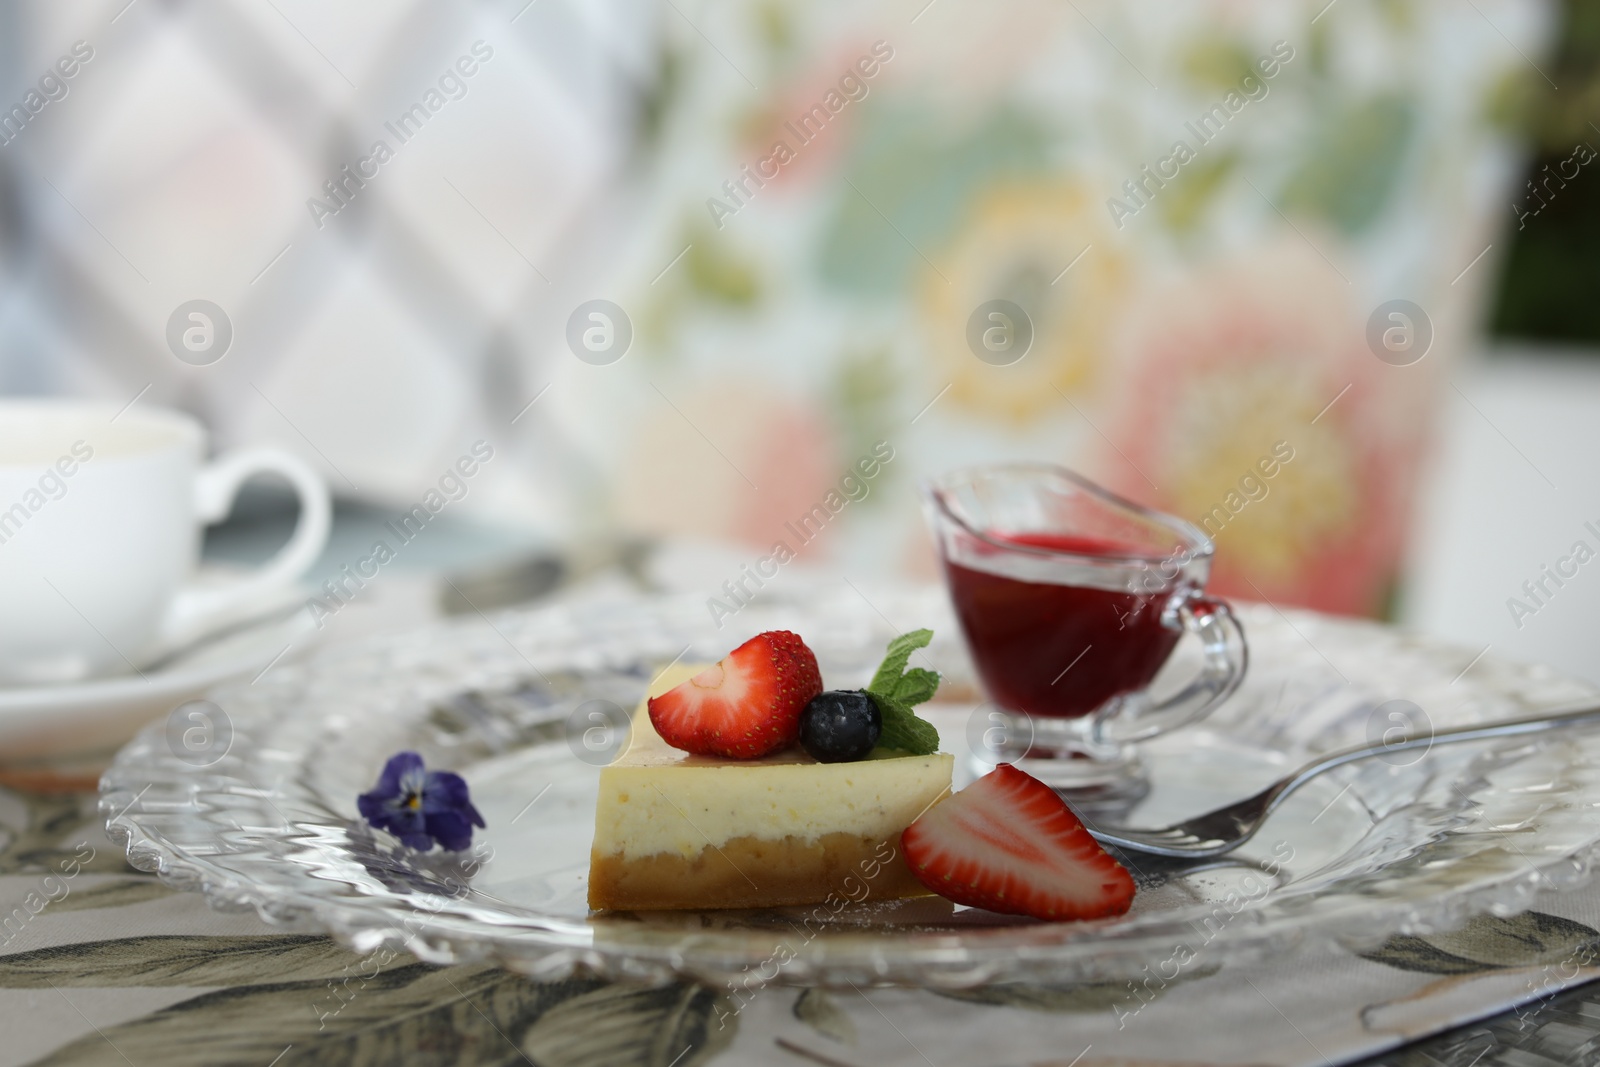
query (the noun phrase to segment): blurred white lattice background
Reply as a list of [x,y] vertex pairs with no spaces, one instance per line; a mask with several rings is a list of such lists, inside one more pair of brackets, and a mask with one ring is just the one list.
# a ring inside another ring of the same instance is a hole
[[[541,439],[537,420],[509,423],[548,378],[538,372],[573,298],[604,253],[625,164],[655,80],[654,7],[638,3],[445,4],[392,0],[327,5],[309,0],[69,3],[40,0],[0,6],[1,100],[23,104],[64,55],[91,53],[70,78],[47,81],[51,98],[0,151],[0,225],[5,271],[0,300],[0,388],[7,392],[69,392],[184,406],[203,416],[222,447],[249,440],[281,443],[321,463],[337,491],[393,503],[412,498],[473,439],[485,435],[509,451],[559,448]],[[233,324],[233,346],[216,365],[188,367],[167,350],[167,318],[179,304],[200,297],[221,306]],[[540,492],[539,472],[558,477],[559,464],[505,465],[473,503],[552,523],[570,491]],[[323,183],[342,178],[349,204],[332,201]],[[310,199],[341,208],[319,220]],[[340,172],[347,167],[369,174],[359,187]],[[371,159],[380,140],[393,158]],[[408,126],[390,127],[420,103]]]

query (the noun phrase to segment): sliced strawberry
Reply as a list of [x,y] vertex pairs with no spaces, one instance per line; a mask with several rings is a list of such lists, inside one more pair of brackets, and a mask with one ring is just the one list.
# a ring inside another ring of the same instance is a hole
[[1136,888],[1130,874],[1101,848],[1054,789],[1009,764],[1000,764],[989,774],[932,807],[903,832],[902,849],[912,871],[928,889],[958,904],[1049,920],[1089,919],[1123,914],[1129,909]]
[[808,702],[823,690],[816,658],[798,635],[787,631],[770,631],[755,636],[728,654],[723,660],[648,703],[650,719],[658,734],[671,746],[696,754],[739,759],[760,758],[792,744],[798,739],[801,714]]

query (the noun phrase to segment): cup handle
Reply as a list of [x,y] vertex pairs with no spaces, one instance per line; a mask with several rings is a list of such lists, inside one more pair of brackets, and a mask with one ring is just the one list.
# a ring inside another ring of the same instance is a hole
[[316,563],[328,540],[331,524],[331,499],[326,483],[313,469],[292,454],[273,448],[255,448],[228,453],[201,470],[196,481],[195,512],[199,522],[208,526],[227,517],[242,484],[254,474],[272,472],[287,478],[299,501],[299,517],[291,538],[272,559],[248,575],[219,585],[186,587],[178,593],[161,628],[160,647],[167,648],[184,643],[220,625],[250,617],[274,596],[281,596]]
[[1140,696],[1119,705],[1115,703],[1099,714],[1093,728],[1096,740],[1116,745],[1148,739],[1199,720],[1234,692],[1243,679],[1248,666],[1248,647],[1242,626],[1225,601],[1195,592],[1186,592],[1167,609],[1175,613],[1185,632],[1197,635],[1202,643],[1203,662],[1199,674],[1177,693],[1157,703]]

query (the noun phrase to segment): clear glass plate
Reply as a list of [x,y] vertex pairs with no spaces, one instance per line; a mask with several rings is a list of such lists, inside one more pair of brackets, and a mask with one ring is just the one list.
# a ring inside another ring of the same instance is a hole
[[[1600,838],[1600,734],[1439,748],[1413,763],[1415,752],[1337,770],[1296,795],[1246,848],[1227,860],[1181,870],[1133,856],[1140,889],[1130,914],[1104,921],[1051,924],[960,909],[933,898],[878,905],[835,902],[769,911],[590,915],[584,901],[597,775],[622,737],[606,725],[636,702],[651,677],[672,659],[715,659],[749,633],[782,626],[803,634],[817,652],[830,687],[862,685],[893,633],[929,624],[938,635],[928,654],[947,675],[946,693],[973,699],[929,706],[964,780],[986,720],[941,590],[867,590],[845,585],[786,600],[769,593],[717,628],[699,598],[636,599],[564,606],[447,624],[351,647],[213,693],[232,738],[221,758],[187,752],[167,724],[154,724],[123,750],[102,781],[101,812],[132,863],[225,909],[253,909],[269,921],[328,931],[360,953],[393,946],[438,963],[490,960],[543,979],[586,968],[607,976],[663,979],[677,973],[737,988],[773,981],[961,986],[1005,980],[1120,981],[1208,967],[1325,939],[1370,946],[1393,933],[1447,929],[1475,912],[1516,913],[1540,887],[1578,885],[1587,875]],[[1205,722],[1141,747],[1155,787],[1127,819],[1156,826],[1243,796],[1317,753],[1379,737],[1421,707],[1436,727],[1499,719],[1594,696],[1588,685],[1354,621],[1246,607],[1253,666],[1242,690]],[[361,823],[354,804],[389,755],[407,747],[466,776],[489,826],[466,856],[413,853]]]

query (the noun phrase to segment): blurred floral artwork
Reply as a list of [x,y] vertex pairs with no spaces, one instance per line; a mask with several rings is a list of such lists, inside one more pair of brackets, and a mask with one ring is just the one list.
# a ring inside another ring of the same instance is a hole
[[1101,464],[1119,490],[1199,523],[1220,545],[1214,582],[1221,592],[1242,598],[1316,605],[1323,610],[1362,614],[1383,603],[1403,543],[1406,471],[1420,459],[1421,436],[1407,420],[1393,417],[1379,372],[1386,369],[1344,325],[1357,316],[1332,269],[1298,244],[1283,244],[1190,278],[1154,298],[1159,306],[1142,319],[1146,327],[1130,348],[1126,381]]
[[[950,401],[980,419],[1024,426],[1061,407],[1063,399],[1088,394],[1108,354],[1110,336],[1127,293],[1122,265],[1103,208],[1084,187],[1021,187],[999,184],[986,189],[970,207],[970,218],[941,254],[942,269],[931,265],[923,278],[919,300],[932,367],[952,381]],[[1007,299],[1028,310],[1033,332],[1031,348],[1021,360],[1005,366],[976,360],[967,342],[967,322],[973,308],[991,299]],[[1079,246],[1075,261],[1061,266],[1061,251]]]
[[[757,381],[721,381],[654,413],[636,429],[632,447],[637,451],[623,464],[618,492],[622,521],[640,526],[655,525],[656,531],[684,537],[728,537],[762,548],[784,537],[784,522],[798,518],[831,489],[841,470],[834,430],[815,408],[767,388]],[[694,426],[713,425],[730,459],[719,467],[705,468],[688,497],[681,494],[676,473],[693,467],[704,444]]]
[[[1549,31],[1542,9],[1518,2],[1484,6],[1482,14],[1427,0],[1400,0],[1328,20],[1318,4],[1204,3],[1159,18],[1139,5],[1091,5],[1068,17],[1039,5],[1011,11],[1007,41],[1028,41],[1003,80],[928,65],[924,57],[985,33],[986,18],[932,5],[911,24],[880,11],[849,14],[774,1],[746,20],[721,23],[720,60],[697,65],[700,81],[680,86],[666,128],[694,127],[693,148],[657,161],[673,179],[656,209],[677,222],[634,249],[617,283],[648,309],[652,386],[725,398],[687,419],[681,448],[658,448],[659,412],[611,454],[629,523],[646,530],[687,533],[681,502],[703,485],[742,485],[718,453],[752,455],[749,418],[721,380],[757,366],[785,383],[786,399],[757,421],[789,442],[745,507],[704,509],[691,521],[696,534],[760,546],[773,518],[796,512],[874,437],[910,445],[878,490],[896,506],[855,508],[813,552],[912,576],[931,573],[911,496],[916,480],[961,463],[1012,457],[1057,460],[1133,498],[1203,525],[1218,542],[1216,586],[1227,595],[1371,616],[1391,613],[1443,370],[1478,326],[1477,295],[1489,272],[1464,272],[1494,236],[1496,202],[1519,158],[1497,117],[1511,86],[1539,76],[1518,55]],[[1366,325],[1381,303],[1406,298],[1427,309],[1427,359],[1410,373],[1374,357]],[[973,349],[975,311],[995,299],[1024,309],[1030,342],[1022,358],[986,361]],[[1400,61],[1417,50],[1470,56],[1471,62],[1424,65]],[[777,175],[758,187],[741,168],[751,159]],[[1277,448],[1286,456],[1266,479],[1257,464]],[[691,27],[680,24],[679,45],[701,48]],[[763,501],[770,482],[784,485],[781,505]],[[781,432],[809,405],[818,415]]]

